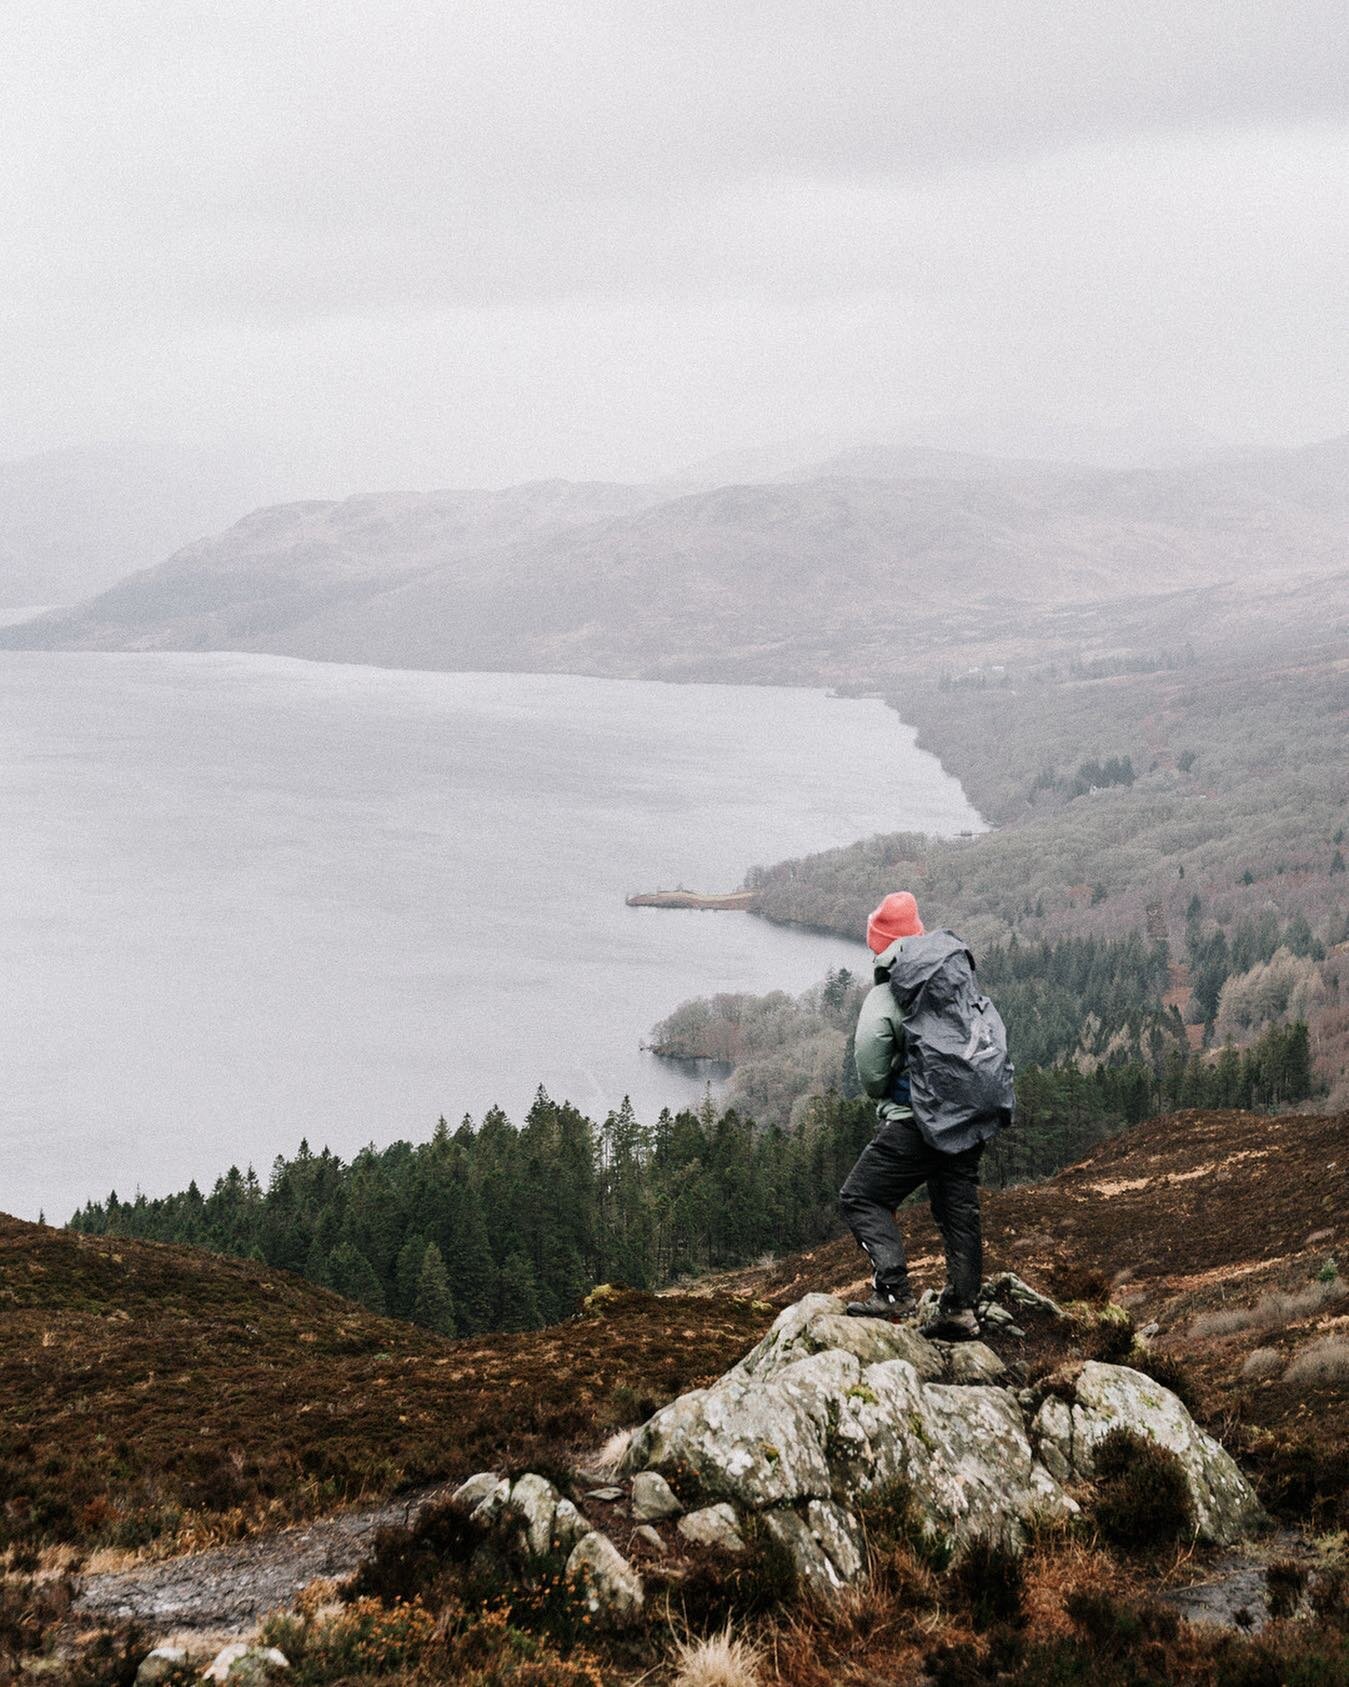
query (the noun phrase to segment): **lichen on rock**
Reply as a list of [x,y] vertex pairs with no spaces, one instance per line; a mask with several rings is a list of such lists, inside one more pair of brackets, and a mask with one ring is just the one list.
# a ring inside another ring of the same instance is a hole
[[1261,1519],[1260,1503],[1229,1453],[1197,1426],[1179,1398],[1150,1377],[1127,1366],[1088,1361],[1076,1377],[1071,1402],[1050,1395],[1041,1405],[1032,1427],[1040,1457],[1047,1466],[1066,1472],[1061,1479],[1089,1482],[1094,1474],[1093,1451],[1112,1430],[1123,1428],[1151,1440],[1177,1457],[1186,1479],[1200,1541],[1226,1546],[1251,1530]]
[[[1015,1550],[1038,1523],[1070,1520],[1090,1493],[1093,1448],[1114,1428],[1126,1428],[1165,1447],[1181,1461],[1202,1538],[1227,1543],[1260,1517],[1254,1494],[1227,1453],[1197,1427],[1177,1397],[1139,1371],[1094,1361],[1060,1377],[1051,1393],[1004,1387],[1005,1365],[979,1342],[953,1348],[881,1320],[850,1319],[834,1297],[812,1294],[781,1313],[767,1336],[716,1382],[671,1401],[631,1435],[620,1473],[631,1482],[602,1491],[606,1505],[626,1501],[636,1538],[658,1556],[669,1551],[652,1521],[677,1518],[675,1546],[684,1550],[742,1551],[758,1536],[786,1550],[802,1589],[828,1599],[865,1572],[861,1511],[891,1490],[903,1490],[914,1523],[945,1556],[958,1560],[975,1542],[992,1539]],[[452,1504],[527,1563],[563,1551],[566,1573],[598,1621],[619,1627],[639,1620],[644,1598],[641,1578],[604,1533],[543,1477],[526,1473],[510,1485],[485,1472],[457,1490]],[[1010,1275],[994,1282],[1016,1305],[1061,1316],[1055,1305]]]

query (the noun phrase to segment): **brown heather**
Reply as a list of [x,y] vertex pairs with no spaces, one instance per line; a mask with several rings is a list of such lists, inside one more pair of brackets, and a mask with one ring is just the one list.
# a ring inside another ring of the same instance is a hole
[[240,1533],[262,1522],[321,1514],[343,1504],[464,1476],[486,1465],[552,1465],[601,1438],[627,1408],[636,1413],[718,1375],[763,1332],[769,1314],[730,1294],[714,1300],[624,1294],[607,1299],[600,1311],[541,1332],[447,1341],[395,1320],[379,1318],[288,1273],[182,1246],[85,1237],[0,1216],[0,1545],[54,1540],[138,1548]]

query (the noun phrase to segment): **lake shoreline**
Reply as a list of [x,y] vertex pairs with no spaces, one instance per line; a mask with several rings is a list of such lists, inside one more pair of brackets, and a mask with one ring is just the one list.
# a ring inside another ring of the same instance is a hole
[[706,911],[753,911],[757,894],[749,889],[723,893],[701,893],[680,889],[630,894],[625,899],[625,906]]

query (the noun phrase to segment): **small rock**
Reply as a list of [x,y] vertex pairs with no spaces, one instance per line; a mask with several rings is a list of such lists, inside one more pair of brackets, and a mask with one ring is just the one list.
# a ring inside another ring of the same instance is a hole
[[[821,1534],[794,1510],[783,1508],[763,1513],[763,1526],[790,1554],[801,1586],[817,1599],[830,1600],[837,1596],[847,1579],[835,1565],[822,1540]],[[860,1551],[856,1556],[856,1568],[861,1569]],[[830,1524],[831,1536],[838,1532]]]
[[154,1687],[187,1665],[189,1654],[184,1646],[158,1646],[149,1653],[141,1663],[135,1678],[135,1687]]
[[644,1592],[640,1578],[605,1534],[593,1530],[576,1545],[566,1563],[565,1578],[578,1586],[588,1610],[605,1626],[619,1628],[630,1626],[640,1619],[644,1604]]
[[482,1528],[489,1528],[496,1524],[506,1509],[511,1491],[511,1485],[506,1479],[499,1479],[469,1514],[469,1521]]
[[568,1554],[578,1542],[591,1532],[593,1527],[569,1499],[560,1499],[557,1504],[552,1525],[552,1537],[557,1549]]
[[981,1309],[980,1316],[982,1322],[995,1328],[1004,1329],[1014,1326],[1014,1319],[1012,1314],[994,1301]]
[[949,1363],[950,1381],[957,1384],[972,1385],[997,1383],[1006,1376],[1006,1366],[996,1353],[982,1342],[975,1341],[954,1345],[951,1350]]
[[278,1649],[255,1646],[246,1642],[237,1642],[223,1648],[204,1672],[203,1680],[221,1683],[234,1683],[238,1687],[261,1687],[274,1679],[276,1672],[290,1669],[288,1659]]
[[640,1524],[633,1532],[634,1538],[643,1542],[646,1546],[659,1555],[663,1556],[667,1554],[669,1549],[657,1530],[649,1524]]
[[548,1554],[552,1540],[554,1519],[559,1497],[553,1485],[537,1474],[527,1472],[517,1480],[510,1492],[508,1510],[522,1523],[525,1548],[530,1557],[540,1558]]
[[1015,1273],[1005,1272],[989,1280],[983,1287],[980,1297],[981,1302],[986,1298],[991,1301],[1000,1293],[1005,1293],[1015,1304],[1028,1309],[1033,1309],[1055,1318],[1065,1317],[1063,1309],[1057,1302],[1035,1290]]
[[721,1502],[690,1513],[680,1518],[677,1526],[682,1536],[693,1544],[734,1553],[744,1551],[744,1540],[740,1533],[735,1510],[727,1503]]
[[604,1502],[611,1502],[623,1498],[623,1489],[616,1486],[604,1486],[588,1491],[585,1497],[589,1499]]
[[634,1517],[644,1522],[657,1520],[677,1515],[683,1509],[663,1476],[653,1471],[642,1471],[634,1477],[632,1485],[632,1509]]
[[481,1472],[470,1477],[456,1489],[450,1499],[450,1505],[465,1516],[473,1513],[482,1502],[498,1488],[499,1478],[492,1472]]

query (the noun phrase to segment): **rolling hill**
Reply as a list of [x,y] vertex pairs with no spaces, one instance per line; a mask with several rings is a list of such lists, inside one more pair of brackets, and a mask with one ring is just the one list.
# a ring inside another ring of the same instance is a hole
[[235,650],[423,668],[557,670],[658,677],[735,676],[820,680],[857,661],[882,664],[895,647],[976,644],[1020,618],[1032,624],[1101,606],[1217,590],[1223,609],[1242,618],[1245,595],[1304,588],[1349,566],[1349,439],[1299,450],[1176,468],[1099,471],[914,450],[845,452],[803,478],[713,488],[671,498],[659,489],[546,483],[495,493],[389,494],[265,509],[79,606],[0,632],[0,648]]
[[247,460],[243,455],[160,445],[132,444],[52,451],[0,464],[0,608],[74,603],[230,521],[287,489],[283,470]]

